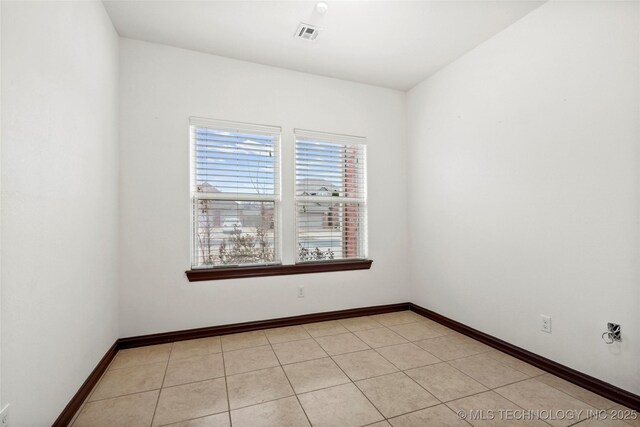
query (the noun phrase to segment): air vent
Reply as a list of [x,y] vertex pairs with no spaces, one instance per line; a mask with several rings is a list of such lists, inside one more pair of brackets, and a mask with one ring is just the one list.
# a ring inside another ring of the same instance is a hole
[[295,35],[295,37],[303,39],[312,41],[316,39],[318,35],[318,29],[310,24],[301,23],[300,24]]

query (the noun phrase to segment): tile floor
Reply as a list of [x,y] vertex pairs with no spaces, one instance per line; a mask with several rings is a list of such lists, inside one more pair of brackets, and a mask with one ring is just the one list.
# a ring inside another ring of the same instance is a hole
[[[400,312],[179,342],[120,351],[75,418],[72,427],[107,426],[113,427],[162,426],[200,427],[211,426],[259,427],[264,426],[466,426],[597,426],[640,427],[640,419],[621,421],[609,416],[623,414],[625,409],[608,400],[411,312]],[[513,420],[527,415],[546,419]],[[460,410],[468,415],[466,420],[456,415]],[[610,415],[597,420],[596,413]]]

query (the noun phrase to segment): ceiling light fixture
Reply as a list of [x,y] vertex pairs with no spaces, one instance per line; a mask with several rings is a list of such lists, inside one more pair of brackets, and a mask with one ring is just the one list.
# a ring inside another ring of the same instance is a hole
[[328,8],[328,4],[326,2],[322,1],[316,4],[316,10],[319,14],[323,15],[327,12]]

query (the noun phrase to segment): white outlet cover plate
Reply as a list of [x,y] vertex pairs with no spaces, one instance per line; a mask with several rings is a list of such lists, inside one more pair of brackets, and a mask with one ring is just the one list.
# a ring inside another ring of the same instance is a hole
[[541,331],[548,333],[551,333],[551,317],[546,315],[541,315]]

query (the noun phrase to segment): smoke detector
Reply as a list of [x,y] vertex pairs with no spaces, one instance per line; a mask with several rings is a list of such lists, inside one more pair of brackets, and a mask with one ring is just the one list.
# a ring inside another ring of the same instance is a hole
[[318,34],[318,29],[310,24],[300,23],[300,24],[295,34],[295,37],[307,40],[313,41],[317,38]]

